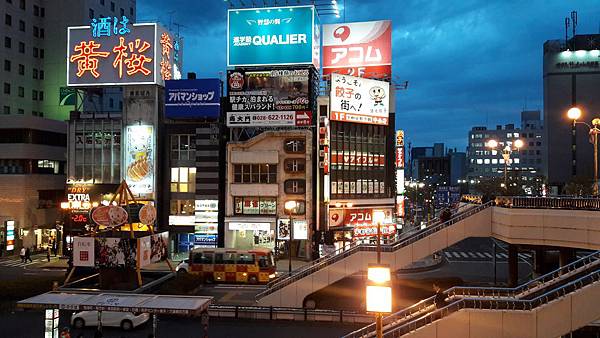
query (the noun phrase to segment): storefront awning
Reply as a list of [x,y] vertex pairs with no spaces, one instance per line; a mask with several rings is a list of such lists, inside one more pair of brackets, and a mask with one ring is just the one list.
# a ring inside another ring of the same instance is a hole
[[17,302],[17,306],[22,308],[39,309],[60,309],[78,311],[102,311],[125,312],[141,312],[155,314],[198,315],[207,310],[214,297],[200,296],[180,296],[145,294],[107,293],[81,292],[70,292],[52,291]]

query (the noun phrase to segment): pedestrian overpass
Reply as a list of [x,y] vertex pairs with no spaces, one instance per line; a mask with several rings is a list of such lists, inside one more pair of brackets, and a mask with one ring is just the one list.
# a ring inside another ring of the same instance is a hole
[[[437,224],[401,238],[397,242],[381,247],[381,259],[383,264],[389,264],[393,270],[398,270],[434,253],[470,237],[493,237],[511,244],[550,246],[600,250],[600,200],[581,198],[542,198],[508,197],[469,208],[445,223]],[[257,303],[262,306],[303,307],[305,298],[311,294],[346,277],[361,271],[366,271],[369,263],[376,262],[376,245],[358,245],[322,258],[294,272],[289,276],[279,279],[268,285],[267,289],[257,295]]]

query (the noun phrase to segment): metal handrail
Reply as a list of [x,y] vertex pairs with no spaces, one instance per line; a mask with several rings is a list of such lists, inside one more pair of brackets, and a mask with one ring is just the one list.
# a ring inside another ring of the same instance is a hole
[[[459,286],[451,288],[443,292],[453,301],[462,297],[470,296],[483,297],[508,298],[512,297],[519,299],[531,293],[529,291],[538,291],[553,285],[582,272],[591,268],[597,268],[600,263],[600,251],[597,251],[580,259],[551,272],[541,276],[517,287],[511,288],[477,287],[463,287]],[[424,309],[430,309],[434,304],[434,295],[415,304],[410,307],[389,315],[383,318],[383,324],[384,328],[389,325],[401,321],[412,320],[412,315],[422,313]],[[373,334],[375,329],[375,324],[371,324],[348,334],[344,338],[366,337]]]
[[467,297],[456,300],[444,307],[431,312],[419,318],[408,323],[405,323],[386,332],[383,337],[399,337],[404,334],[415,330],[424,325],[447,316],[452,313],[465,308],[480,309],[503,310],[530,311],[540,306],[565,296],[586,286],[595,283],[600,282],[600,268],[590,273],[566,284],[548,291],[531,299],[526,300],[506,298],[497,299],[488,297]]
[[[267,289],[257,294],[256,299],[259,299],[278,290],[319,270],[343,259],[359,251],[372,252],[377,251],[377,246],[369,244],[351,244],[348,249],[344,248],[346,250],[338,249],[335,253],[314,261],[314,262],[300,269],[295,271],[289,276],[272,282],[267,285]],[[487,203],[467,210],[461,213],[457,214],[451,219],[443,223],[439,223],[413,233],[406,237],[400,239],[394,243],[382,245],[381,252],[393,252],[401,248],[411,244],[449,226],[454,224],[493,205],[491,201]]]
[[521,196],[499,196],[494,200],[497,206],[512,208],[562,209],[577,210],[600,210],[600,198],[594,197],[543,197]]

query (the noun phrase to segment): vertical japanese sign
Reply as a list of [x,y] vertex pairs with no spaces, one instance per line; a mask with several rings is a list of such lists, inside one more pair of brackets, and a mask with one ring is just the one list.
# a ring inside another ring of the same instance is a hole
[[138,84],[164,84],[164,80],[175,79],[172,66],[176,63],[173,38],[165,29],[154,23],[146,24],[131,24],[127,16],[92,19],[91,26],[68,27],[67,62],[67,86],[92,86]]
[[155,166],[154,161],[155,157],[154,134],[153,126],[147,125],[131,125],[126,127],[126,143],[124,167],[126,181],[134,194],[145,198],[152,198],[154,191]]
[[397,217],[404,217],[404,187],[405,183],[404,172],[404,166],[405,162],[404,157],[404,130],[396,130],[396,143],[395,141],[396,148],[396,213]]
[[371,78],[387,79],[391,78],[391,63],[392,59],[391,38],[392,29],[391,21],[382,21],[330,24],[323,26],[323,75],[334,73]]
[[5,222],[6,226],[6,251],[10,251],[14,250],[15,238],[15,222],[14,220],[10,220]]
[[228,66],[286,65],[295,64],[314,64],[318,69],[320,57],[320,42],[318,26],[315,22],[315,6],[295,6],[289,7],[234,9],[228,11]]
[[73,266],[91,267],[95,267],[95,254],[94,256],[95,248],[94,244],[96,240],[92,237],[74,237],[73,244]]
[[191,80],[177,80],[165,82],[165,117],[170,118],[218,118],[220,113],[220,107],[221,87],[219,79],[195,79]]
[[331,85],[330,102],[331,110],[330,119],[334,121],[350,122],[367,124],[384,125],[388,125],[389,111],[389,83],[385,82],[338,74],[333,73],[331,77]]

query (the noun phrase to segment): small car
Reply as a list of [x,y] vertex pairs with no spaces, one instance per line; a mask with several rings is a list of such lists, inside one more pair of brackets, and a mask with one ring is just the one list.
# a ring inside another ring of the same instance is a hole
[[175,269],[178,274],[184,274],[188,272],[189,270],[189,259],[186,259],[182,261],[176,266],[176,269]]
[[[149,320],[150,316],[148,313],[113,312],[109,311],[102,311],[101,322],[102,320],[102,326],[113,327],[119,327],[125,331],[128,331],[144,323]],[[74,313],[71,317],[71,325],[78,329],[80,329],[86,326],[98,326],[98,311],[81,311],[83,312]]]

